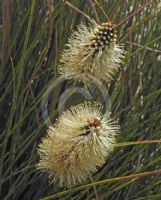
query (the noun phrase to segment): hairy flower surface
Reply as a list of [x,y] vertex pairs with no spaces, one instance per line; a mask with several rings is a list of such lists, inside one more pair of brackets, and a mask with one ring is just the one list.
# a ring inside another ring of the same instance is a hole
[[83,182],[87,179],[89,175],[97,171],[97,167],[101,166],[105,163],[106,159],[109,154],[113,149],[115,142],[115,137],[118,131],[119,127],[117,123],[112,120],[108,114],[102,115],[101,112],[102,107],[97,103],[90,104],[92,103],[85,102],[84,104],[80,104],[72,107],[66,111],[60,116],[55,124],[51,127],[48,130],[47,136],[43,138],[38,148],[38,151],[41,159],[40,160],[38,166],[39,169],[46,170],[49,174],[50,181],[57,184],[61,187],[63,186],[70,187],[74,186]]
[[82,82],[88,84],[92,77],[109,82],[112,78],[114,74],[118,69],[121,62],[124,56],[124,52],[123,47],[117,44],[117,39],[116,30],[114,26],[110,22],[99,25],[94,21],[92,20],[89,27],[82,24],[78,27],[78,30],[73,33],[70,38],[66,47],[62,53],[60,61],[59,70],[62,75],[67,79],[73,79],[76,81]]

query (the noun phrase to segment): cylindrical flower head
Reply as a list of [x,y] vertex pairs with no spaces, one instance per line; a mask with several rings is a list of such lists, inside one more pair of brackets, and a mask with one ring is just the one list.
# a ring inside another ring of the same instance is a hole
[[101,111],[102,107],[97,103],[90,104],[92,103],[85,102],[84,104],[80,104],[72,107],[61,115],[53,126],[48,129],[47,136],[43,138],[38,148],[38,151],[41,159],[39,160],[38,168],[47,171],[49,174],[49,178],[51,182],[63,187],[63,186],[70,187],[74,186],[83,182],[87,179],[90,174],[96,172],[97,167],[101,166],[105,163],[106,159],[109,154],[113,149],[115,142],[115,137],[119,129],[118,124],[112,120],[108,114],[102,115]]
[[92,77],[93,77],[99,80],[103,80],[109,82],[112,78],[115,73],[118,69],[121,62],[124,57],[124,52],[123,47],[117,44],[117,36],[115,26],[110,23],[110,22],[99,25],[94,21],[92,20],[90,25],[91,26],[87,27],[83,24],[78,27],[78,30],[73,33],[70,38],[66,47],[63,51],[61,55],[60,63],[59,68],[60,74],[64,76],[67,79],[72,79],[76,81],[82,82],[88,85]]

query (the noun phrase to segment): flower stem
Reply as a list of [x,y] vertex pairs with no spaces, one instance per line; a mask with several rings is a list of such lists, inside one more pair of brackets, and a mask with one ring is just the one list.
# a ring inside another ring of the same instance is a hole
[[119,147],[134,145],[143,144],[147,144],[151,143],[149,144],[154,143],[161,143],[161,140],[142,140],[140,141],[132,141],[128,142],[118,143],[114,146]]
[[153,2],[153,0],[149,0],[146,4],[140,7],[132,13],[127,17],[125,18],[120,22],[118,22],[120,23],[115,26],[118,27],[120,26],[129,19],[138,13],[142,11],[145,7],[150,6]]
[[93,180],[92,176],[90,174],[90,179],[92,184],[92,188],[93,187],[96,199],[97,200],[99,200],[98,194],[96,188],[96,187]]

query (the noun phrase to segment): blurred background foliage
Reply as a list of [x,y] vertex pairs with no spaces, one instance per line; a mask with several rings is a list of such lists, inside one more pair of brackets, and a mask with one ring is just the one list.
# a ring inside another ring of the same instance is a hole
[[[35,166],[39,159],[36,151],[37,145],[41,139],[45,134],[47,127],[42,116],[41,103],[43,99],[43,95],[57,76],[57,66],[59,62],[60,53],[73,30],[82,22],[88,22],[85,14],[96,20],[98,16],[101,23],[107,20],[106,14],[112,23],[118,24],[142,5],[144,5],[148,2],[144,0],[81,0],[61,1],[63,0],[26,0],[22,1],[18,0],[1,0],[0,7],[1,12],[0,19],[0,43],[1,47],[0,54],[0,142],[0,199],[7,200],[37,200],[62,191],[55,186],[49,186],[46,174],[41,174],[35,171]],[[108,88],[111,102],[111,109],[113,117],[119,118],[121,127],[121,131],[118,140],[120,142],[161,139],[161,43],[161,0],[154,0],[151,4],[127,20],[118,27],[119,37],[119,41],[124,44],[127,51],[125,62],[111,84]],[[117,147],[110,157],[107,159],[107,163],[93,176],[94,181],[98,181],[111,178],[145,172],[155,170],[161,168],[161,143],[153,144],[136,145]],[[101,184],[96,187],[99,199],[108,199],[113,200],[124,199],[126,200],[161,199],[161,174],[157,174],[151,176],[124,180],[105,184]],[[45,199],[71,199],[75,200],[88,199],[94,199],[95,195],[92,188],[90,187],[76,191],[70,191],[62,196],[47,198]],[[57,116],[56,111],[59,98],[62,93],[69,85],[64,82],[55,88],[49,99],[49,112],[53,122]]]

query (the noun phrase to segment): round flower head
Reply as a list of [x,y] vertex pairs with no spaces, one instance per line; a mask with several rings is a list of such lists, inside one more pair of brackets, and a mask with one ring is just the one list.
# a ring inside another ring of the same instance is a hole
[[73,79],[76,81],[82,82],[88,85],[92,77],[94,77],[99,80],[103,80],[109,82],[112,78],[115,72],[119,67],[119,65],[122,61],[124,52],[123,47],[117,44],[117,38],[115,26],[110,23],[110,22],[99,25],[94,21],[92,19],[89,28],[82,24],[78,27],[78,30],[73,33],[68,42],[70,42],[66,46],[67,48],[62,52],[60,62],[59,70],[61,74],[67,79]]
[[115,142],[115,136],[118,131],[119,127],[117,123],[112,120],[108,114],[102,115],[101,112],[102,107],[97,103],[90,104],[92,103],[85,102],[84,104],[80,104],[72,107],[61,115],[53,126],[48,129],[47,136],[43,138],[38,148],[38,151],[41,158],[37,168],[45,170],[49,173],[50,182],[58,184],[61,188],[63,186],[70,187],[74,186],[83,182],[88,178],[90,174],[96,172],[97,167],[101,166],[105,163],[106,159],[109,154],[113,149]]

